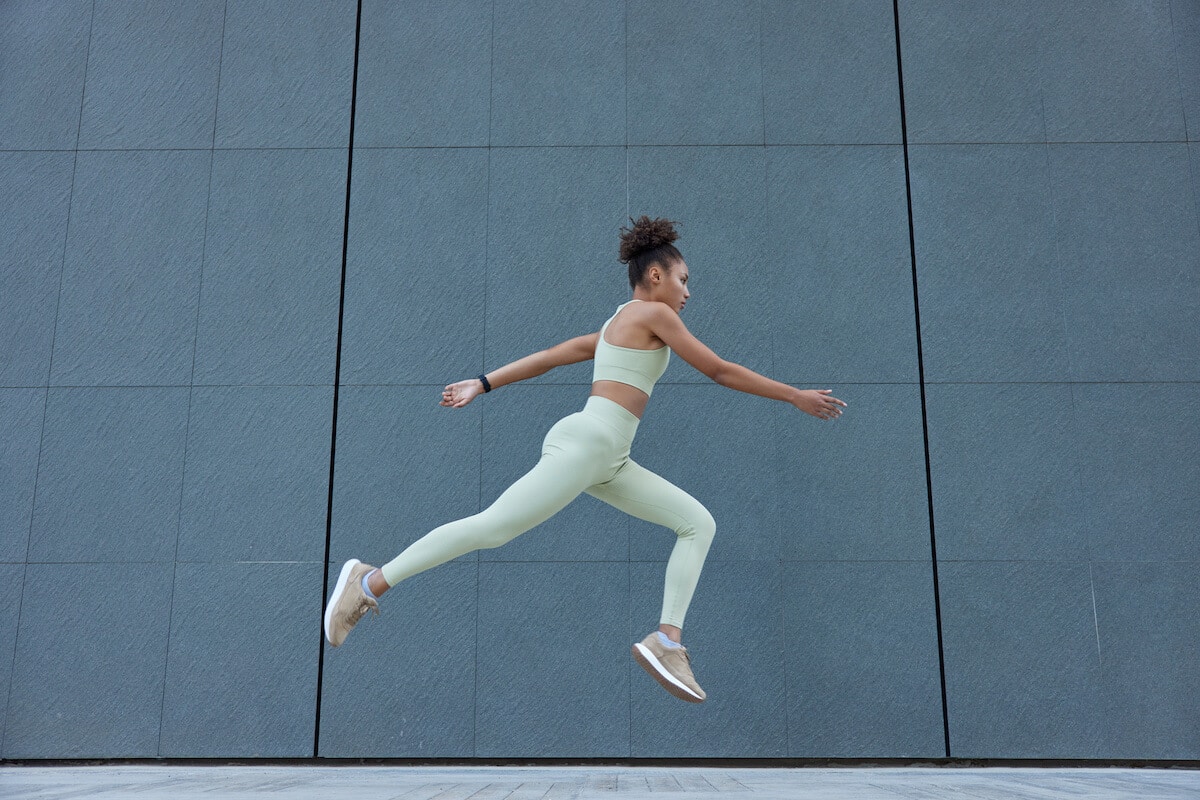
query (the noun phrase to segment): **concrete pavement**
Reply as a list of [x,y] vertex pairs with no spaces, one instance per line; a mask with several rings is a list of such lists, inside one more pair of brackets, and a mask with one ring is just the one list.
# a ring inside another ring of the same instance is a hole
[[1131,768],[1043,768],[871,767],[777,768],[645,767],[493,767],[124,765],[88,766],[29,766],[9,764],[0,769],[0,800],[260,800],[271,797],[292,800],[556,800],[670,797],[745,798],[749,800],[1111,800],[1197,800],[1200,796],[1200,770]]

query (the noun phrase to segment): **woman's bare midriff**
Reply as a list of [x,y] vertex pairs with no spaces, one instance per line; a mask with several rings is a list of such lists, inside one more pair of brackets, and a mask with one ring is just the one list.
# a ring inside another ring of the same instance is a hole
[[593,381],[590,395],[606,398],[620,405],[641,420],[650,396],[639,389],[630,385],[616,381],[606,380]]

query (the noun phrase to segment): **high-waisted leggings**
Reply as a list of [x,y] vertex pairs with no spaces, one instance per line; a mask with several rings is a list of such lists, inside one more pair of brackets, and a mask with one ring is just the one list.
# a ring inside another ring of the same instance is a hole
[[551,517],[584,492],[638,518],[667,527],[678,535],[666,567],[661,623],[681,627],[716,529],[713,517],[697,499],[628,458],[639,420],[635,415],[609,399],[592,396],[583,409],[560,420],[546,433],[539,462],[506,490],[485,511],[435,528],[380,569],[390,587],[413,575],[477,549],[498,547]]

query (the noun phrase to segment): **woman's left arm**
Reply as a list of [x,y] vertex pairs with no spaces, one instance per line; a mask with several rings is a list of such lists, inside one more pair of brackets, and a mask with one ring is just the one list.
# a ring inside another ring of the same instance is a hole
[[662,303],[647,303],[646,319],[652,332],[691,365],[718,384],[739,391],[787,402],[806,413],[821,419],[835,419],[841,415],[845,402],[831,396],[831,389],[804,390],[773,380],[739,364],[722,359],[688,331],[677,313]]
[[[592,333],[567,340],[544,350],[536,352],[485,374],[491,389],[539,376],[558,366],[580,362],[594,358],[599,333]],[[485,390],[482,383],[477,377],[448,385],[444,390],[440,404],[447,407],[462,408]]]

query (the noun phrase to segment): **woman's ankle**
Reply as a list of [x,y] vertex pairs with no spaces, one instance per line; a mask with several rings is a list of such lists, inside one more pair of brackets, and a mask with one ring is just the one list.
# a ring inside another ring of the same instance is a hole
[[678,644],[681,644],[681,629],[675,626],[666,624],[660,624],[659,631],[672,641]]
[[382,574],[381,570],[377,568],[366,575],[366,582],[371,594],[378,598],[391,588],[386,581]]

